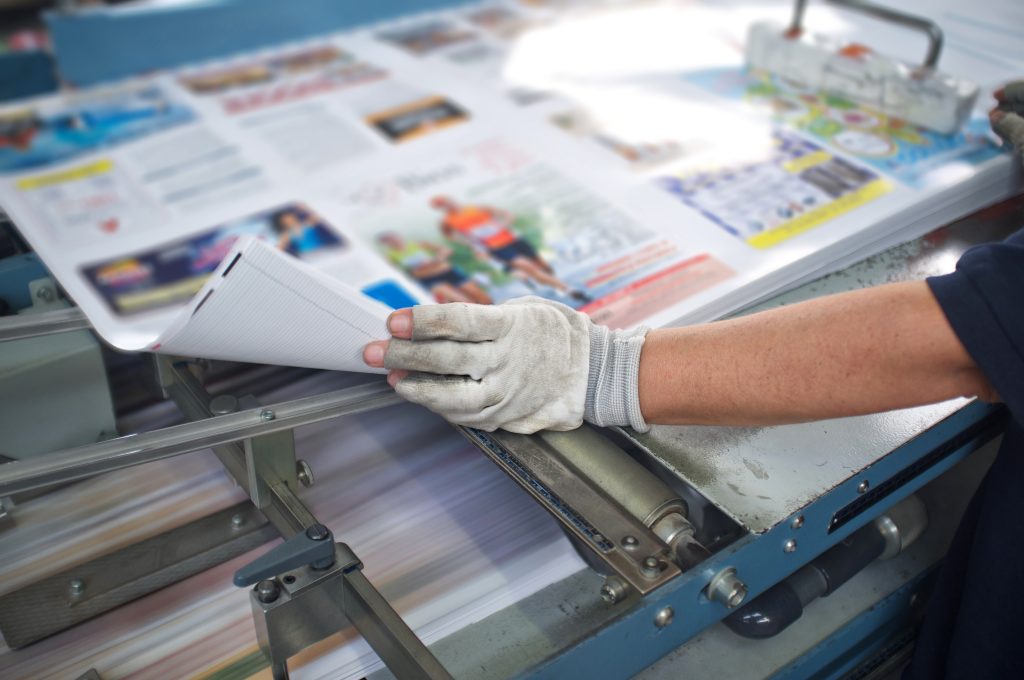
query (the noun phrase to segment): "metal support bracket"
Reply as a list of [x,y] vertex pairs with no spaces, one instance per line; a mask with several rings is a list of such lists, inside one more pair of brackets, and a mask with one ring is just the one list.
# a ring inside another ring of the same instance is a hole
[[[242,440],[242,447],[247,483],[245,487],[255,506],[261,509],[267,508],[272,502],[271,486],[281,482],[294,492],[298,489],[297,464],[293,432],[290,428]],[[252,396],[244,396],[240,400],[225,394],[211,399],[196,379],[189,362],[165,355],[154,355],[156,378],[165,395],[178,401],[181,407],[181,390],[189,393],[191,405],[186,413],[192,417],[205,417],[258,408],[259,402]],[[275,420],[276,416],[274,409],[267,408],[260,411],[260,420],[266,422]],[[223,463],[224,456],[218,452]]]
[[[258,583],[254,592],[279,589],[282,613],[264,617],[261,606],[256,621],[258,635],[263,635],[261,647],[271,661],[274,678],[287,678],[286,659],[297,651],[341,630],[349,623],[361,634],[391,671],[400,678],[425,678],[446,680],[451,677],[423,643],[359,570],[360,562],[346,545],[338,544],[333,566],[323,569],[306,566],[268,580]],[[291,444],[290,482],[273,472],[280,461],[263,460],[260,447],[236,442],[214,446],[214,451],[226,469],[254,500],[258,496],[268,501],[261,509],[285,540],[320,524],[296,494],[296,465]],[[168,361],[162,365],[161,386],[189,419],[201,420],[225,412],[181,362]],[[272,409],[260,411],[260,424],[271,426],[279,420],[281,414]],[[273,604],[276,600],[265,594],[260,604]],[[383,398],[388,404],[398,399],[392,393]],[[375,400],[372,396],[362,408],[373,408]],[[303,604],[285,606],[293,596]],[[274,429],[270,432],[286,432],[291,438],[291,428]],[[279,621],[289,622],[287,626],[277,627]],[[250,438],[254,443],[267,435]],[[307,470],[304,474],[309,482],[312,474]],[[245,408],[244,397],[238,405]]]
[[297,490],[297,466],[293,430],[285,430],[278,432],[244,440],[243,444],[251,499],[257,508],[266,508],[272,501],[269,484],[282,482],[294,491]]
[[261,581],[249,592],[259,646],[270,661],[273,677],[277,680],[288,678],[287,659],[313,644],[341,630],[351,623],[381,655],[390,670],[398,678],[425,678],[445,680],[452,678],[384,599],[363,576],[359,559],[345,543],[335,543],[333,564],[324,570],[307,565],[283,573],[275,578]]

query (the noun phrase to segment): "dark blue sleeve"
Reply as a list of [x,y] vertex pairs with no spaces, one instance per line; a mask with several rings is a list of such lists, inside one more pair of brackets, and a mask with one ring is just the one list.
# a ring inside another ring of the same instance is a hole
[[1004,242],[978,246],[967,251],[958,262],[955,272],[944,276],[929,278],[928,283],[961,342],[1010,410],[1017,422],[1024,424],[1024,230],[1020,230]]

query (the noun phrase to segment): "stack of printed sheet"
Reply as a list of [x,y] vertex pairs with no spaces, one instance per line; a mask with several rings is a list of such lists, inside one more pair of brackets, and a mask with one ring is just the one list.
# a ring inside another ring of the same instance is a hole
[[[437,301],[499,302],[527,293],[560,300],[612,326],[704,321],[930,229],[1016,190],[1013,163],[989,133],[982,109],[959,135],[940,136],[834,97],[799,89],[742,65],[743,38],[753,20],[787,21],[790,3],[534,2],[471,5],[59,96],[25,101],[0,109],[0,203],[104,338],[116,347],[358,371],[361,343],[384,334],[383,317],[393,307]],[[312,508],[363,558],[369,577],[428,640],[465,625],[581,567],[552,521],[486,461],[430,415],[408,406],[299,430],[299,450],[318,472]],[[94,665],[103,673],[159,678],[209,673],[256,659],[246,594],[230,585],[229,575],[247,556],[22,651],[0,653],[0,676],[66,677]],[[0,572],[3,591],[241,500],[211,456],[193,455],[84,482],[18,509],[23,526],[0,535]],[[1005,33],[1018,7],[993,1],[991,15],[965,16],[952,1],[917,0],[904,6],[935,17],[948,31],[942,69],[990,88],[1024,73],[1023,48]],[[872,45],[913,61],[918,47],[901,33],[814,5],[807,19],[811,30],[873,41]],[[368,649],[338,635],[297,661],[300,677],[362,677],[374,664]],[[294,393],[335,387],[351,375],[333,374]]]
[[[101,335],[118,348],[349,370],[359,370],[357,347],[380,334],[387,308],[434,301],[498,302],[529,293],[560,300],[611,326],[707,321],[792,284],[917,235],[1014,191],[1011,159],[994,142],[982,111],[958,134],[942,136],[827,94],[803,90],[741,64],[745,29],[756,19],[788,19],[788,3],[714,6],[650,2],[484,4],[402,20],[70,94],[21,102],[0,112],[0,202]],[[990,88],[1024,70],[1019,51],[997,55],[978,34],[948,46],[941,68]],[[828,34],[866,36],[906,58],[906,34],[815,7],[807,27]],[[273,257],[274,247],[294,257]]]

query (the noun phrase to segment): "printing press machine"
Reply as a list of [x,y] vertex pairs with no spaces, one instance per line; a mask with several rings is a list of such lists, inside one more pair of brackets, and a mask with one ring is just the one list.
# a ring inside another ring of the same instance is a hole
[[[929,582],[971,494],[990,464],[1006,410],[968,399],[871,416],[771,428],[654,427],[647,435],[623,429],[521,435],[458,429],[487,457],[556,521],[589,566],[427,647],[366,576],[359,556],[312,513],[303,498],[317,476],[295,444],[295,428],[395,407],[400,401],[380,379],[277,403],[252,396],[309,375],[309,371],[228,365],[164,356],[122,357],[100,348],[83,317],[63,303],[55,286],[28,254],[4,260],[0,284],[36,313],[0,318],[1,356],[11,361],[0,376],[6,463],[0,466],[0,533],[20,524],[19,507],[51,489],[71,491],[78,480],[210,449],[249,500],[156,533],[141,532],[139,541],[0,595],[0,631],[8,647],[29,652],[39,641],[251,551],[260,553],[234,572],[234,585],[249,589],[254,637],[263,655],[249,670],[269,666],[273,677],[288,677],[288,660],[343,629],[354,627],[388,666],[370,677],[580,677],[807,678],[880,677],[907,658]],[[1001,239],[1024,223],[1024,201],[1019,197],[745,311],[869,285],[945,273],[969,245]],[[115,437],[116,422],[146,401],[147,388],[178,407],[186,422]],[[80,71],[118,67],[99,52]],[[68,45],[67,54],[80,54],[98,34]],[[392,545],[400,559],[416,561],[415,550]],[[383,3],[365,13],[398,11],[402,3]],[[82,677],[106,677],[101,669],[82,668]],[[199,53],[216,32],[195,38]],[[72,18],[54,32],[71,30]],[[228,12],[229,3],[207,10]]]

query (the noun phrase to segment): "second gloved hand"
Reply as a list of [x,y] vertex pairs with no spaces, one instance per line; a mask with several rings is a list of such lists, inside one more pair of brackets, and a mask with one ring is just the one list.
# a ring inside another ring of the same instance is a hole
[[1014,147],[1019,151],[1024,150],[1024,80],[1010,83],[996,91],[995,96],[998,106],[990,112],[990,118],[993,129],[1006,143]]
[[528,434],[543,429],[568,430],[579,426],[584,419],[599,425],[630,425],[639,430],[648,429],[640,411],[637,390],[639,359],[646,330],[615,331],[593,324],[588,317],[562,304],[528,296],[495,307],[457,303],[419,307],[394,313],[388,324],[396,338],[387,343],[371,343],[364,354],[368,363],[394,369],[390,380],[399,394],[438,413],[454,423],[492,431],[499,428]]

